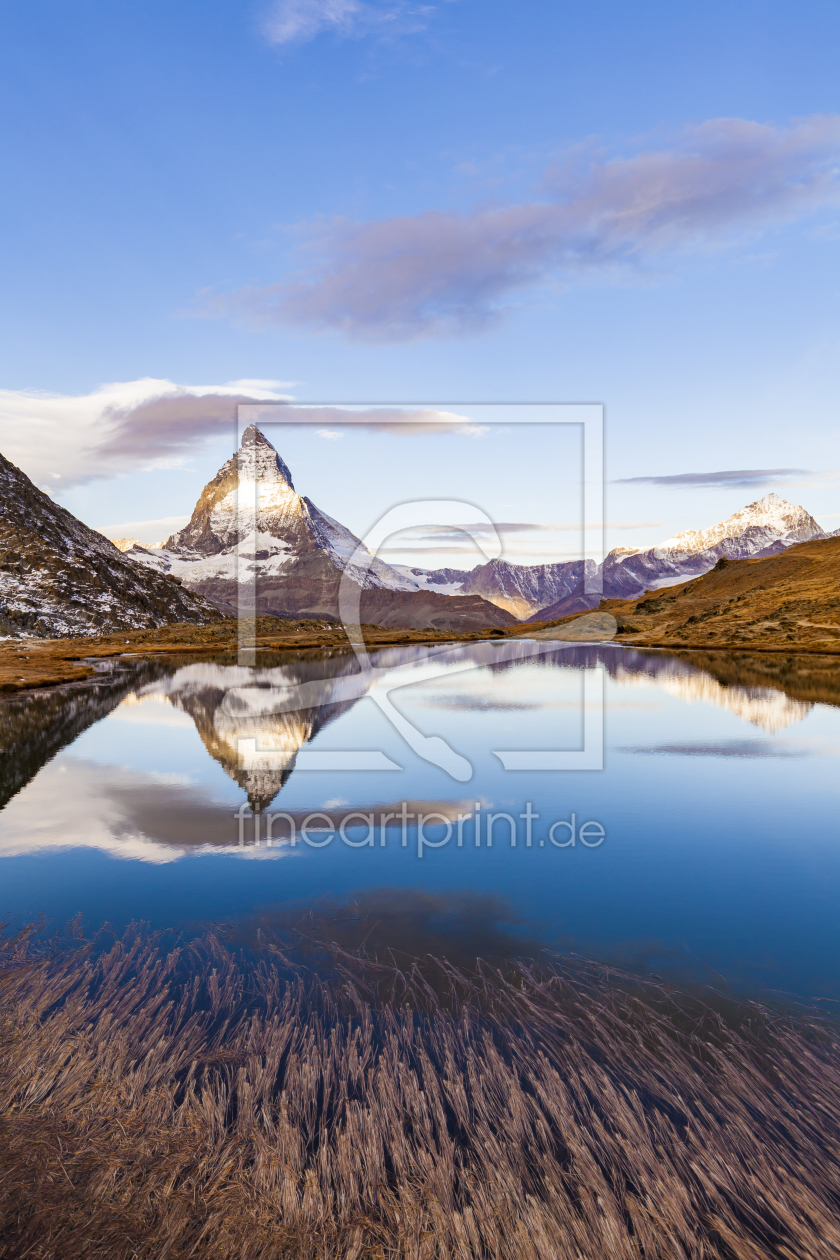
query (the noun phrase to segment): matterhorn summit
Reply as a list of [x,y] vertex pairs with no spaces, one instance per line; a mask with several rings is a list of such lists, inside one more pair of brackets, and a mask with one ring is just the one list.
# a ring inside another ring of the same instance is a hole
[[[263,605],[268,597],[281,603],[270,611],[301,612],[300,597],[312,612],[332,611],[321,606],[345,570],[361,586],[408,591],[415,588],[388,565],[372,557],[358,538],[295,491],[291,472],[267,438],[253,424],[246,429],[238,453],[229,459],[201,494],[189,524],[163,544],[175,574],[217,602],[241,605],[241,592],[250,578],[259,577]],[[289,589],[290,578],[298,591],[295,597]]]
[[512,623],[516,618],[475,595],[454,599],[419,589],[417,581],[373,556],[357,536],[296,491],[292,473],[266,436],[253,423],[245,430],[240,447],[202,491],[188,524],[170,537],[160,549],[133,547],[130,556],[177,578],[230,615],[268,614],[293,617],[338,618],[338,589],[344,577],[355,583],[364,597],[361,601],[363,619],[379,624],[422,628],[428,626],[451,629]]

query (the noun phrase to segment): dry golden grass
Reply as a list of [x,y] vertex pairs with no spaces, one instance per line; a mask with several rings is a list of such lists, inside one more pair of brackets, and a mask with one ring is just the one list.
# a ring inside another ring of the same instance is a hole
[[470,976],[429,961],[446,991],[442,1001],[424,973],[338,958],[328,979],[292,969],[284,959],[235,957],[212,937],[169,952],[154,940],[133,932],[109,948],[85,945],[40,958],[21,936],[4,944],[0,975],[0,1256],[98,1260],[172,1258],[452,1260],[821,1260],[840,1254],[840,1053],[818,1024],[802,1026],[751,1005],[727,1020],[677,991],[578,962],[541,974],[521,964],[502,974],[480,969]]
[[[617,642],[635,646],[652,646],[726,649],[749,648],[760,651],[775,650],[840,654],[840,537],[799,544],[776,556],[732,561],[686,583],[645,593],[639,600],[603,600],[599,608],[614,615],[620,627]],[[574,619],[568,617],[549,624],[560,625]]]
[[[229,619],[209,625],[178,624],[150,630],[128,631],[87,638],[35,639],[10,639],[0,642],[0,692],[48,686],[90,678],[95,672],[91,660],[126,655],[145,657],[162,654],[238,652],[243,642],[255,651],[318,648],[348,647],[348,636],[342,624],[308,620],[291,620],[262,616],[256,619]],[[357,630],[368,646],[378,646],[480,640],[502,636],[506,633],[498,630],[483,630],[465,633],[447,631],[387,629],[365,624]],[[352,627],[351,639],[358,636]]]

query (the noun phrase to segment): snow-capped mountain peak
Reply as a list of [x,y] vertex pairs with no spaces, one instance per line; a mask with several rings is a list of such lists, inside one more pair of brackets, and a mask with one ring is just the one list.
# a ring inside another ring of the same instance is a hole
[[254,423],[244,430],[240,448],[235,458],[239,472],[240,479],[258,482],[264,485],[284,483],[289,490],[294,491],[294,485],[291,472],[274,447]]
[[258,534],[281,537],[287,528],[304,513],[303,502],[295,491],[291,473],[271,443],[253,424],[245,430],[240,448],[223,466],[202,492],[189,523],[165,542],[165,549],[196,557],[221,553],[242,543],[244,535],[253,534],[255,521]]
[[244,431],[240,448],[205,487],[186,526],[171,536],[161,549],[132,549],[132,557],[180,578],[187,585],[226,609],[242,611],[241,599],[254,600],[254,580],[259,583],[258,601],[266,610],[284,612],[305,610],[335,615],[336,592],[343,573],[347,573],[363,589],[387,589],[404,592],[417,591],[417,584],[371,555],[354,533],[319,509],[310,499],[297,493],[290,470],[272,444],[254,424]]
[[681,552],[692,554],[711,549],[726,539],[736,539],[750,530],[762,530],[768,535],[767,542],[778,540],[788,545],[824,536],[824,532],[811,515],[802,507],[791,503],[775,493],[770,493],[741,509],[725,520],[705,530],[689,530],[673,536],[655,547],[656,552]]

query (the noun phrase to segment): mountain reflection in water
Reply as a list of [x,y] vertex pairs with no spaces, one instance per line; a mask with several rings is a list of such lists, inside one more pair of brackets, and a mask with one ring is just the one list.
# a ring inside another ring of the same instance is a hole
[[[18,797],[3,819],[0,852],[9,855],[46,847],[87,845],[160,863],[195,849],[239,847],[229,801],[215,800],[201,785],[131,766],[92,763],[69,753],[55,763],[56,754],[107,715],[163,704],[193,725],[209,755],[242,791],[253,811],[264,812],[293,776],[300,754],[326,727],[354,707],[383,676],[401,686],[431,682],[425,703],[432,707],[497,711],[503,724],[505,710],[550,708],[545,687],[516,686],[504,696],[492,682],[528,664],[550,675],[603,667],[620,689],[652,684],[682,701],[717,706],[771,735],[804,720],[817,702],[840,705],[837,663],[829,658],[710,653],[702,657],[638,651],[609,645],[576,645],[534,654],[535,646],[525,641],[504,644],[486,643],[381,649],[370,656],[375,672],[364,674],[352,653],[278,653],[257,670],[212,660],[121,662],[91,682],[14,696],[0,702],[0,806]],[[624,751],[748,757],[774,755],[759,740],[754,747],[731,741],[714,744],[656,744]],[[452,818],[471,804],[460,787],[456,798],[417,800],[418,809]],[[351,812],[398,809],[399,789],[354,803]],[[453,683],[477,667],[490,686],[480,691]],[[310,810],[288,805],[297,826]],[[39,774],[37,797],[21,790]],[[443,677],[449,689],[435,689],[435,677]],[[336,826],[348,810],[333,811]],[[779,746],[775,755],[793,755]]]
[[[127,705],[163,700],[190,716],[208,753],[245,792],[252,811],[266,810],[291,776],[299,750],[340,714],[347,711],[365,691],[363,686],[353,688],[348,697],[342,682],[360,677],[356,657],[344,655],[325,660],[306,658],[274,668],[256,669],[210,663],[189,664],[170,676],[147,684],[121,702]],[[286,709],[287,700],[303,685],[315,690],[317,702],[304,709]]]
[[[360,672],[355,658],[344,655],[326,660],[308,659],[260,670],[214,664],[191,664],[166,678],[148,683],[121,702],[127,705],[153,699],[164,700],[191,716],[208,752],[245,792],[252,808],[263,810],[273,801],[293,772],[297,754],[315,735],[369,692],[370,677]],[[496,674],[512,670],[526,661],[548,669],[579,670],[603,666],[620,686],[653,682],[681,700],[715,705],[772,734],[803,720],[813,708],[814,699],[799,699],[790,693],[802,679],[812,680],[814,668],[808,663],[780,674],[781,687],[729,681],[739,664],[727,657],[725,681],[708,672],[721,664],[712,659],[700,670],[688,659],[609,647],[577,646],[534,656],[527,642],[506,646],[508,658],[499,662],[497,645],[485,643],[448,648],[435,656],[448,671],[475,664]],[[374,658],[378,670],[407,670],[403,685],[423,680],[430,655],[424,648],[382,649]],[[495,700],[458,695],[459,706],[493,709]],[[755,676],[755,659],[739,662],[745,677]],[[305,708],[289,708],[299,694],[311,701]],[[840,703],[840,688],[835,695],[826,685],[828,703]]]
[[[161,928],[229,922],[242,941],[261,929],[281,940],[296,928],[378,955],[383,949],[500,957],[558,947],[721,983],[840,998],[840,847],[837,843],[837,758],[840,753],[840,675],[836,658],[750,654],[646,652],[610,644],[485,643],[395,647],[373,652],[367,673],[351,652],[306,651],[260,655],[257,669],[239,667],[230,656],[114,660],[90,682],[0,699],[0,914],[47,914],[57,927],[79,912],[90,926],[144,919]],[[604,771],[503,771],[496,750],[579,749],[604,679]],[[472,778],[459,781],[416,750],[386,705],[424,741],[444,741],[471,766]],[[554,847],[551,828],[576,816],[578,829],[596,819],[606,836],[599,848]],[[364,772],[349,764],[366,749],[383,758]],[[522,825],[526,804],[536,820],[530,847]],[[491,816],[500,819],[492,848],[486,844]],[[316,811],[321,815],[306,839],[302,826]],[[238,818],[248,803],[260,813]]]

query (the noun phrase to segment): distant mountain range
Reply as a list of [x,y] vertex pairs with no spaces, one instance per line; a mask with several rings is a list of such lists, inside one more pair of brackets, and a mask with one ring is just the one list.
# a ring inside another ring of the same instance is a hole
[[[724,556],[731,559],[771,555],[795,543],[828,536],[805,510],[771,493],[707,530],[685,532],[647,550],[615,548],[601,565],[603,594],[584,594],[585,582],[599,571],[594,561],[580,560],[525,566],[498,559],[465,570],[448,567],[434,570],[387,564],[370,556],[356,535],[295,491],[291,472],[268,440],[253,424],[246,430],[240,452],[229,460],[202,492],[188,525],[157,548],[132,547],[125,553],[138,561],[178,576],[189,587],[232,614],[243,599],[241,581],[256,573],[258,611],[288,616],[337,617],[337,587],[345,571],[362,589],[362,620],[384,625],[448,629],[511,624],[515,621],[546,620],[597,606],[602,598],[634,598],[652,589],[706,573]],[[237,504],[255,502],[256,533],[241,526]],[[360,552],[366,559],[365,567],[353,566],[352,557]]]
[[543,608],[532,620],[549,619],[596,606],[602,598],[635,599],[646,591],[680,583],[691,577],[700,576],[710,571],[723,556],[729,559],[759,558],[776,554],[795,544],[829,537],[805,509],[771,493],[741,509],[724,521],[704,530],[683,532],[649,549],[616,548],[607,554],[602,567],[603,594],[596,596],[583,596],[581,587],[571,595]]
[[419,582],[427,582],[450,593],[475,592],[513,612],[520,620],[543,621],[592,608],[605,598],[633,599],[649,590],[678,583],[710,571],[722,556],[732,559],[755,558],[776,554],[797,543],[829,537],[803,507],[791,504],[775,494],[768,494],[710,529],[684,532],[648,549],[617,548],[609,552],[600,568],[603,590],[600,594],[584,594],[584,582],[599,571],[594,561],[579,561],[533,566],[514,565],[499,559],[466,571],[449,568],[435,571],[417,569],[405,570]]
[[240,449],[204,488],[188,524],[155,548],[124,538],[114,544],[79,522],[0,455],[0,634],[77,635],[257,613],[290,617],[339,619],[338,590],[348,578],[360,601],[360,620],[386,627],[454,631],[507,627],[521,621],[545,621],[598,606],[601,599],[637,599],[646,592],[708,573],[722,557],[732,560],[772,556],[795,544],[829,537],[805,509],[770,493],[708,529],[686,531],[648,549],[615,548],[600,565],[601,594],[585,593],[600,570],[593,560],[521,565],[498,559],[468,569],[430,569],[388,564],[372,555],[352,532],[295,490],[291,472],[267,438],[253,425],[246,430]]

